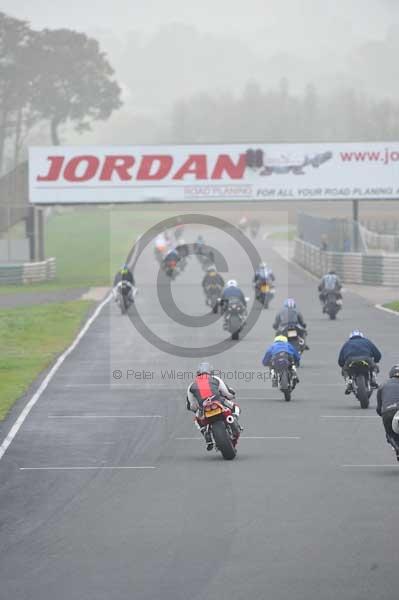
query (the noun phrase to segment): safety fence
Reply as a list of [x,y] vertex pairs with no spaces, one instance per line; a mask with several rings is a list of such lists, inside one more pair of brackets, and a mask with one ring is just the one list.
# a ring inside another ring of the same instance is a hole
[[320,277],[331,269],[334,269],[340,278],[347,283],[354,283],[370,285],[399,286],[399,254],[372,254],[341,252],[323,251],[318,247],[299,239],[295,239],[295,244],[294,259],[297,263],[310,272]]
[[393,253],[399,252],[399,234],[384,234],[375,232],[368,229],[363,226],[359,226],[360,233],[366,247],[367,251],[372,250],[379,250],[384,252]]
[[56,277],[56,258],[50,258],[42,262],[38,262],[15,264],[0,265],[0,285],[15,284],[29,284],[52,280]]

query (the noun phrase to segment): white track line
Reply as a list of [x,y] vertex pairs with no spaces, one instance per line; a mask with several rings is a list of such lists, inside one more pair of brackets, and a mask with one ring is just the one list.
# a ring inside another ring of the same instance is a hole
[[35,393],[22,411],[0,446],[0,460],[1,460],[27,417],[41,396],[48,386],[52,379],[66,359],[73,351],[77,346],[92,324],[96,319],[104,307],[109,301],[111,297],[110,293],[99,305],[93,314],[88,320],[73,342],[65,352],[60,356]]
[[393,464],[347,464],[341,465],[341,468],[391,468],[398,469],[399,465],[397,464],[391,463]]
[[159,415],[48,415],[48,419],[162,419],[166,417]]
[[321,415],[320,418],[325,419],[378,419],[382,418],[377,415],[362,415],[358,414],[360,415]]
[[399,312],[388,308],[383,306],[380,304],[376,304],[375,307],[376,308],[379,310],[386,312],[393,315],[397,317],[399,316]]
[[152,470],[157,468],[154,466],[108,466],[99,466],[87,467],[84,466],[80,467],[22,467],[18,469],[21,471],[64,471],[75,470],[80,471],[103,470]]
[[[303,438],[296,436],[240,436],[240,440],[244,439],[245,440],[300,440]],[[191,440],[202,441],[203,439],[204,438],[194,437],[177,437],[176,440],[182,441]]]

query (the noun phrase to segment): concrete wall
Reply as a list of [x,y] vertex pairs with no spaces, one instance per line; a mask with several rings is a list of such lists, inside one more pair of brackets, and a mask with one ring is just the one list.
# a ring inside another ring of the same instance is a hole
[[15,284],[26,284],[42,282],[54,279],[56,275],[56,258],[51,258],[42,262],[30,263],[0,265],[0,285]]

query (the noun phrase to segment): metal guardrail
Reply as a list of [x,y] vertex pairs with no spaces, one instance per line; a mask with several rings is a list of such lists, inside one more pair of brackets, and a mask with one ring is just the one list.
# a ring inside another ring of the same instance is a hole
[[341,252],[323,251],[319,248],[300,239],[295,239],[295,245],[294,260],[304,268],[315,275],[320,277],[331,269],[334,269],[342,280],[347,283],[354,283],[370,285],[399,286],[399,254],[381,254],[347,253]]
[[56,258],[51,258],[44,261],[12,265],[0,265],[0,285],[15,284],[29,284],[52,280],[56,277]]

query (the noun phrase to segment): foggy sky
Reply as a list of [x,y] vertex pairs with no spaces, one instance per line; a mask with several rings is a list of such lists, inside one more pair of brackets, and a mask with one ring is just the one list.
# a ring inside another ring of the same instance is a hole
[[395,0],[338,0],[332,3],[324,0],[230,0],[111,0],[7,0],[1,0],[0,9],[16,17],[28,19],[34,27],[67,27],[90,31],[103,28],[117,35],[130,30],[155,30],[162,24],[177,21],[195,25],[205,31],[229,32],[251,39],[256,32],[262,31],[272,38],[274,43],[279,40],[282,49],[286,47],[299,52],[311,45],[312,41],[336,38],[350,45],[350,39],[342,40],[340,27],[345,29],[345,33],[354,38],[383,37],[385,31],[395,20],[399,23],[399,2]]
[[117,79],[124,89],[125,108],[111,122],[112,127],[120,118],[122,137],[126,123],[126,115],[139,115],[142,120],[131,128],[147,130],[146,118],[162,118],[177,100],[199,93],[218,94],[224,93],[241,94],[248,81],[257,81],[263,89],[274,88],[283,77],[288,78],[293,93],[301,93],[308,83],[313,83],[323,93],[332,93],[336,86],[353,87],[358,91],[380,98],[399,96],[399,75],[396,57],[399,51],[399,0],[337,0],[333,3],[326,0],[193,0],[0,0],[0,10],[18,18],[28,20],[35,29],[65,27],[83,31],[98,38],[116,72]]

